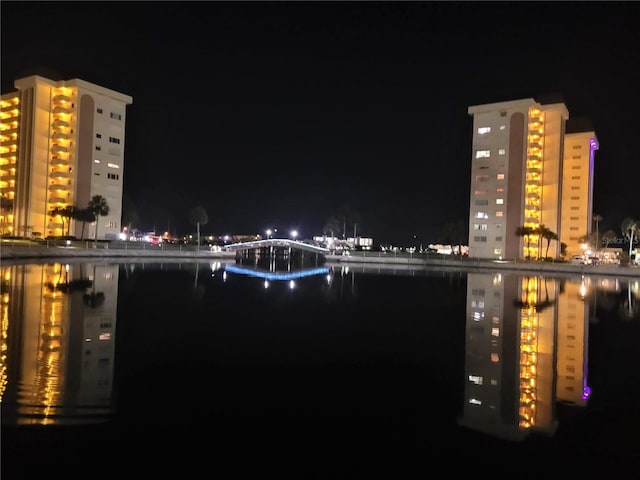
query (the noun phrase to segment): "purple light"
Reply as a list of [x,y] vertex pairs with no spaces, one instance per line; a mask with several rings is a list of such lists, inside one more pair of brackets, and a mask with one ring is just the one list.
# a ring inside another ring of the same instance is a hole
[[590,387],[584,385],[582,397],[583,400],[587,400],[590,396],[591,395],[591,391]]
[[598,143],[595,138],[590,138],[589,144],[590,142],[590,147],[592,151],[595,150],[599,149],[599,147]]

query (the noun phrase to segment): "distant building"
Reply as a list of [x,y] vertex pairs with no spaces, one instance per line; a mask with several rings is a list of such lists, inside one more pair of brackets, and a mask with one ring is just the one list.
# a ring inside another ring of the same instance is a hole
[[[53,208],[71,206],[86,208],[93,195],[100,195],[106,199],[110,213],[99,218],[100,225],[86,225],[84,238],[93,238],[97,226],[99,239],[116,239],[121,229],[124,164],[124,151],[126,106],[132,104],[132,97],[81,80],[55,81],[38,76],[31,76],[14,81],[16,92],[2,95],[0,99],[0,194],[2,201],[0,215],[1,234],[27,236],[39,233],[44,237],[66,234],[66,219],[51,214]],[[82,223],[71,221],[69,235],[79,236]]]
[[[563,103],[540,103],[531,98],[468,107],[468,113],[473,116],[473,131],[469,231],[469,257],[501,259],[555,257],[560,255],[562,242],[567,245],[567,255],[584,253],[579,239],[591,232],[592,218],[594,155],[599,146],[593,127],[588,122],[570,122],[568,110]],[[537,233],[524,237],[516,233],[519,227],[538,228],[541,224],[558,235],[558,241],[551,240],[547,254],[547,240],[543,238],[539,246]]]

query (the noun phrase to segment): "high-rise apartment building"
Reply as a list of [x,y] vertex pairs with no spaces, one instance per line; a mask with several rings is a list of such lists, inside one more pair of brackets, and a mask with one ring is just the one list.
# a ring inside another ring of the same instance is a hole
[[[540,103],[533,99],[523,99],[468,107],[468,113],[473,116],[473,131],[469,231],[469,256],[483,258],[507,259],[556,257],[561,254],[561,244],[566,244],[566,255],[585,253],[581,239],[591,233],[592,217],[594,154],[599,146],[595,133],[591,127],[585,128],[569,121],[569,112],[563,103]],[[541,225],[550,233],[541,234]]]
[[[0,99],[0,194],[2,202],[0,213],[0,229],[3,234],[26,236],[56,236],[69,234],[77,237],[94,238],[103,239],[115,239],[121,230],[126,106],[132,104],[131,97],[82,80],[54,81],[38,76],[30,76],[15,81],[16,92],[2,95]],[[62,216],[53,214],[54,210],[69,207],[85,208],[96,194],[107,200],[109,214],[99,217],[99,222],[69,221]]]

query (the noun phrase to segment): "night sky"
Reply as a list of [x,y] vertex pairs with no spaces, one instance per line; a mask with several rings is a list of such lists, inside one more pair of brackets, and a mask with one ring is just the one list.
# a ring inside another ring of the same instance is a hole
[[330,216],[358,219],[356,233],[382,243],[410,244],[414,236],[423,243],[441,241],[444,224],[468,220],[472,125],[467,106],[559,93],[573,117],[590,117],[602,148],[596,153],[594,211],[604,217],[599,229],[619,231],[623,217],[640,218],[638,134],[640,102],[640,2],[590,2],[276,2],[19,2],[1,1],[1,93],[12,92],[15,78],[36,74],[56,80],[79,78],[134,97],[127,111],[124,178],[125,208],[138,212],[140,228],[183,234],[196,229],[187,222],[189,209],[203,205],[210,219],[202,232],[214,234],[263,234],[268,227],[282,233],[296,227],[303,238],[318,235]]

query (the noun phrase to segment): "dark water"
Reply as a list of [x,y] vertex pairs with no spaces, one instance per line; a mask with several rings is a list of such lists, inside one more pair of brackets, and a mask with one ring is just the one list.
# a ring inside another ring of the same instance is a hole
[[425,478],[469,474],[509,478],[534,478],[567,474],[591,478],[602,471],[617,478],[640,478],[640,374],[638,366],[640,331],[639,278],[524,275],[456,271],[328,267],[306,272],[280,272],[275,279],[219,263],[106,263],[2,265],[2,479],[34,478],[42,473],[60,478],[112,478],[117,474],[145,478]]

